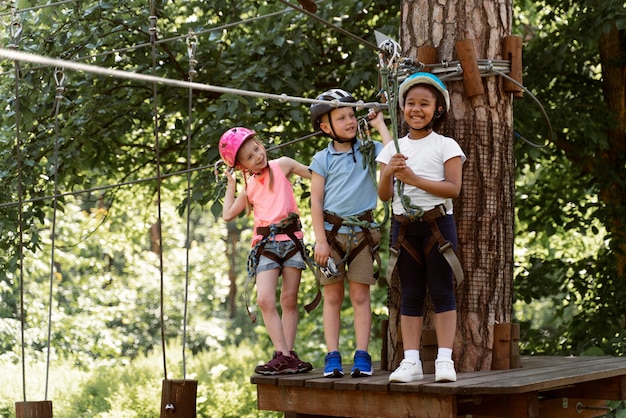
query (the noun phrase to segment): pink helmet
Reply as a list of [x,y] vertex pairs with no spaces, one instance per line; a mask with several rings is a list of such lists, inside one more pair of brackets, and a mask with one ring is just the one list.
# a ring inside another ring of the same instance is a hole
[[246,140],[256,135],[255,131],[242,127],[237,127],[229,129],[220,138],[218,147],[221,158],[229,167],[234,167],[236,164],[236,156],[239,149]]

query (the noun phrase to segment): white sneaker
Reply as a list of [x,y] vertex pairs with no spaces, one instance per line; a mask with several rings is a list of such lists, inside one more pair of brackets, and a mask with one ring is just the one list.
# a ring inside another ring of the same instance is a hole
[[440,360],[435,360],[435,382],[454,382],[457,380],[454,366],[454,362],[451,360]]
[[423,379],[422,365],[420,361],[416,362],[407,359],[403,359],[398,367],[395,371],[390,374],[389,378],[389,382],[399,382],[406,383],[414,381]]

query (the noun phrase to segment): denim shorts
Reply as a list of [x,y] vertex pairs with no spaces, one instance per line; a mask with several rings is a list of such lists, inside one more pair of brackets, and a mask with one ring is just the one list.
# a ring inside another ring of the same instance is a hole
[[[277,262],[272,259],[262,255],[260,256],[256,272],[258,273],[264,271],[275,269],[280,269],[284,267],[291,267],[303,270],[307,267],[300,251],[297,251],[291,258],[284,260],[282,266]],[[263,251],[275,254],[278,258],[283,259],[292,249],[297,248],[294,242],[291,239],[286,241],[271,241],[266,243]],[[300,243],[304,246],[303,241],[300,239]]]

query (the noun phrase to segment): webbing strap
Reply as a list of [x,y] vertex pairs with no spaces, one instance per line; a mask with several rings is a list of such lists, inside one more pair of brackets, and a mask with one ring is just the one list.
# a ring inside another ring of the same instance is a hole
[[[299,217],[290,215],[290,217],[286,219],[279,224],[275,224],[268,227],[261,227],[257,228],[257,234],[263,235],[263,239],[261,240],[250,254],[248,264],[254,266],[253,271],[250,271],[244,287],[246,310],[252,322],[255,323],[257,318],[250,310],[247,292],[248,287],[252,280],[256,278],[256,267],[261,256],[267,257],[281,265],[298,252],[300,252],[305,262],[316,278],[317,286],[317,294],[312,302],[304,306],[307,313],[309,313],[319,305],[322,295],[321,296],[320,282],[314,266],[312,265],[304,247],[298,238],[296,237],[295,232],[300,231],[301,227]],[[282,258],[271,252],[265,250],[265,246],[270,236],[277,233],[284,233],[293,241],[296,247],[290,251]]]
[[[439,245],[438,250],[445,258],[452,269],[455,277],[457,286],[464,280],[464,276],[461,264],[453,248],[452,243],[444,238],[435,220],[428,221],[434,238]],[[428,248],[432,248],[430,244]]]
[[[377,264],[379,268],[373,275],[376,280],[379,276],[381,266],[381,262],[379,252],[379,244],[374,241],[369,228],[361,228],[364,234],[365,239],[360,242],[356,248],[350,250],[347,257],[346,261],[349,265],[359,253],[362,250],[367,246],[369,247],[372,258]],[[336,239],[337,234],[344,222],[343,218],[325,211],[324,216],[325,221],[330,223],[334,226],[331,231],[327,231],[327,239],[329,243],[339,254],[342,260],[346,257],[346,253]],[[357,218],[362,221],[372,222],[373,218],[371,211],[368,211]]]
[[[446,216],[444,205],[439,206],[425,213],[418,221],[427,221],[431,229],[432,235],[425,248],[424,254],[429,254],[437,243],[438,245],[438,250],[444,257],[450,266],[456,279],[457,286],[464,280],[464,276],[462,267],[451,242],[446,240],[439,228],[436,219]],[[398,236],[395,243],[391,248],[397,253],[402,249],[406,250],[419,265],[423,266],[423,261],[421,256],[405,239],[406,232],[409,225],[412,221],[408,217],[400,216],[396,216],[396,220],[400,221],[400,228]],[[387,281],[390,282],[390,277],[394,269],[397,262],[397,257],[393,257],[393,265],[388,265],[387,274]]]

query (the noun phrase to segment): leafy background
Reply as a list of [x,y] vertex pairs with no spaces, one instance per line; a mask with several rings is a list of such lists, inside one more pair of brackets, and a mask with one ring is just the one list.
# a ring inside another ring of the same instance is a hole
[[[110,77],[66,71],[57,116],[55,69],[0,60],[0,87],[5,103],[0,132],[0,362],[12,384],[0,385],[0,416],[13,417],[14,402],[23,398],[21,365],[25,362],[27,399],[43,399],[50,331],[50,397],[58,417],[145,417],[158,414],[164,356],[170,377],[198,379],[198,416],[273,416],[278,414],[256,410],[255,387],[248,382],[254,364],[269,357],[272,348],[261,324],[250,324],[244,306],[245,267],[250,231],[246,217],[226,225],[218,219],[222,186],[213,173],[218,138],[228,127],[239,125],[254,128],[269,147],[310,134],[307,104],[158,86]],[[524,39],[524,83],[545,107],[553,129],[550,133],[539,108],[528,96],[515,100],[515,127],[518,134],[541,148],[519,139],[516,143],[515,317],[521,326],[523,354],[624,354],[624,285],[616,259],[625,244],[612,231],[626,216],[623,206],[608,204],[603,191],[608,183],[624,196],[625,153],[606,132],[616,122],[603,101],[597,37],[614,26],[623,34],[626,23],[625,5],[621,2],[516,0],[514,31]],[[379,88],[376,52],[279,2],[214,0],[210,1],[80,1],[18,13],[22,31],[17,47],[20,51],[179,80],[188,80],[190,68],[187,39],[191,30],[198,37],[194,82],[224,87],[310,98],[331,87],[343,87],[365,101],[376,101]],[[393,36],[398,33],[400,1],[320,1],[317,15],[373,43],[375,30]],[[325,348],[319,311],[301,317],[297,347],[300,355],[320,367]],[[374,322],[371,351],[376,359],[380,351],[380,324],[386,313],[386,287],[373,288]],[[306,163],[327,141],[317,136],[278,150]],[[161,299],[159,257],[151,250],[159,196],[162,210],[164,291]],[[3,47],[13,43],[10,27],[14,19],[7,1],[0,8]],[[341,342],[344,353],[353,350],[349,305],[345,303]],[[315,295],[314,279],[308,271],[303,278],[302,304]],[[304,220],[308,220],[308,185],[306,181],[297,185]],[[155,11],[158,43],[150,44],[150,17]],[[156,138],[163,181],[156,181]],[[165,348],[161,342],[160,301],[164,312]],[[18,11],[38,6],[32,1],[16,1]],[[611,416],[623,416],[623,408],[617,403]],[[20,303],[25,309],[23,345]],[[55,188],[64,193],[53,207]],[[190,179],[179,173],[191,166]],[[602,156],[608,153],[614,156],[609,165]],[[189,316],[184,319],[186,289]],[[21,193],[25,204],[16,206]]]

